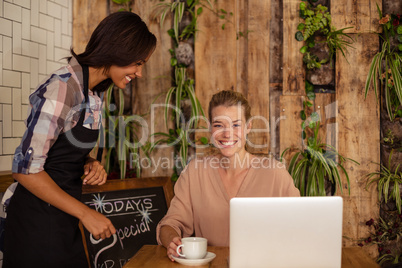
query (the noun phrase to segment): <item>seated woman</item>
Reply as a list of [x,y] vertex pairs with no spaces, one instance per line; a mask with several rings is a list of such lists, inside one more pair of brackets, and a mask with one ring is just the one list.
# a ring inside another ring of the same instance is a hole
[[283,164],[270,158],[255,156],[246,151],[247,134],[251,131],[250,113],[251,109],[247,101],[240,93],[232,91],[221,91],[213,96],[209,104],[209,110],[211,141],[219,152],[203,159],[193,159],[182,172],[175,186],[175,196],[166,215],[157,226],[157,242],[167,248],[167,255],[173,261],[172,255],[178,257],[176,250],[177,246],[181,244],[181,237],[195,236],[207,238],[209,246],[229,246],[229,200],[234,197],[271,197],[300,196],[299,190],[294,186],[292,178],[285,168]]

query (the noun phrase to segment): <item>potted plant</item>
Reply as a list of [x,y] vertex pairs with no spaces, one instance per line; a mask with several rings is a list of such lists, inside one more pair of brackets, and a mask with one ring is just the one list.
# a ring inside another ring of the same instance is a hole
[[295,35],[296,40],[305,42],[305,45],[299,50],[303,55],[303,61],[307,69],[307,80],[314,85],[319,86],[333,84],[334,82],[334,71],[333,62],[336,54],[339,52],[346,58],[346,52],[348,47],[352,47],[351,45],[354,41],[350,35],[343,32],[350,27],[337,30],[331,23],[331,17],[327,7],[316,3],[310,3],[310,1],[302,0],[299,7],[300,11],[299,15],[305,22],[298,25],[296,34]]
[[[402,17],[399,15],[388,15],[383,16],[381,11],[377,4],[377,9],[380,17],[379,24],[382,25],[383,31],[383,35],[379,35],[383,43],[380,51],[373,57],[367,77],[365,88],[365,96],[366,98],[372,84],[377,100],[381,88],[384,92],[384,96],[387,113],[390,121],[394,121],[397,117],[402,117],[402,36],[402,25],[398,25],[402,22]],[[393,41],[395,38],[398,44],[392,45],[396,42]],[[380,80],[380,84],[378,84],[378,80]]]
[[391,170],[395,170],[397,164],[402,163],[402,141],[400,137],[402,133],[396,133],[399,129],[397,125],[400,124],[397,122],[393,124],[388,121],[386,122],[391,124],[385,124],[389,127],[386,127],[385,133],[381,133],[383,137],[381,141],[381,155],[382,163],[389,163],[390,165],[389,167]]
[[[144,121],[140,115],[124,115],[124,100],[123,91],[112,84],[106,92],[105,101],[104,116],[106,124],[105,131],[105,146],[106,150],[105,165],[105,171],[107,172],[110,179],[119,178],[121,179],[135,177],[140,177],[141,173],[141,168],[139,156],[141,150],[148,159],[149,157],[149,143],[142,144],[137,134],[137,130],[142,126],[140,123]],[[114,100],[113,95],[113,90],[118,90],[118,100]]]
[[373,183],[377,183],[378,191],[379,193],[378,198],[380,203],[384,202],[386,205],[389,201],[393,200],[399,213],[401,213],[401,200],[402,176],[402,172],[399,168],[401,167],[399,162],[396,167],[393,171],[391,168],[392,151],[389,158],[388,167],[377,163],[380,167],[380,171],[373,172],[366,175],[367,182],[366,185],[366,189]]
[[[377,220],[371,219],[365,223],[371,230],[369,236],[360,240],[358,246],[364,247],[362,246],[377,245],[378,247],[378,251],[379,255],[377,261],[382,267],[386,267],[389,265],[397,264],[402,262],[402,243],[401,239],[402,233],[402,214],[393,212],[388,214],[386,219],[380,218]],[[390,267],[396,267],[395,265]]]
[[[170,64],[174,70],[173,85],[167,91],[164,104],[165,105],[164,118],[168,132],[157,132],[150,135],[158,139],[150,145],[150,153],[161,144],[165,144],[175,147],[176,158],[172,180],[176,181],[184,167],[186,166],[192,152],[189,139],[194,135],[189,133],[189,129],[197,128],[199,117],[204,116],[204,112],[199,101],[195,95],[194,82],[191,71],[193,62],[193,56],[192,41],[197,30],[197,18],[203,12],[203,8],[208,6],[212,7],[210,0],[195,0],[181,1],[177,0],[172,2],[166,2],[162,1],[156,6],[159,10],[161,29],[167,15],[172,12],[173,20],[173,28],[167,31],[174,42],[174,49],[169,50],[171,57]],[[169,128],[168,123],[171,118],[174,122],[174,128]]]
[[[198,120],[201,116],[205,117],[204,112],[198,99],[196,98],[194,90],[194,80],[187,78],[185,67],[175,68],[175,86],[172,86],[167,92],[164,105],[165,105],[165,116],[166,128],[170,130],[166,133],[162,132],[153,133],[152,136],[160,137],[157,141],[153,142],[150,148],[150,152],[152,152],[158,144],[166,143],[169,146],[175,146],[179,161],[175,161],[174,173],[171,178],[174,182],[178,177],[182,169],[186,166],[189,159],[190,138],[190,134],[189,130],[194,129],[198,127]],[[191,104],[190,114],[188,119],[186,119],[182,112],[182,104],[185,100],[189,100]],[[169,129],[168,125],[169,119],[172,113],[175,124],[175,129]],[[173,97],[174,97],[173,113],[171,110],[172,106],[170,105]],[[200,140],[204,144],[208,143],[204,138]]]
[[[299,189],[302,196],[318,196],[333,195],[337,188],[343,194],[343,189],[340,175],[341,171],[345,174],[347,182],[349,195],[350,193],[350,182],[348,174],[343,165],[348,160],[358,164],[356,161],[346,158],[339,154],[333,146],[321,142],[318,138],[318,131],[320,126],[319,115],[312,113],[312,119],[308,125],[306,123],[305,127],[313,129],[313,135],[307,138],[307,145],[305,149],[296,149],[296,153],[292,157],[288,166],[288,170],[294,181],[295,186]],[[282,152],[281,159],[288,152],[290,152],[292,148],[287,148]]]

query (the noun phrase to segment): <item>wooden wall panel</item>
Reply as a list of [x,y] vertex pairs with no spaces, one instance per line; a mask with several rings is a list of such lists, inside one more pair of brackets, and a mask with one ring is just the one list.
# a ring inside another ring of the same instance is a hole
[[321,93],[317,93],[314,102],[314,111],[318,113],[320,116],[321,123],[318,137],[321,141],[321,143],[326,143],[336,148],[337,146],[336,132],[337,128],[336,127],[337,123],[336,122],[337,109],[336,94]]
[[270,7],[271,1],[269,0],[262,1],[258,0],[248,0],[247,14],[243,14],[239,11],[240,15],[246,16],[249,34],[247,35],[247,39],[243,38],[239,41],[247,42],[247,77],[246,81],[238,91],[242,92],[246,97],[251,105],[251,109],[253,129],[249,135],[249,144],[248,148],[251,153],[264,154],[268,154],[268,150],[270,145],[269,138],[269,58],[270,48],[269,44],[270,39],[269,22]]
[[[280,141],[280,153],[282,153],[285,149],[290,147],[302,149],[302,130],[301,125],[302,121],[300,117],[300,112],[303,108],[304,96],[290,96],[282,95],[280,98],[280,109],[281,113],[279,125]],[[286,159],[288,164],[290,159],[290,155],[288,153]]]
[[283,52],[282,54],[283,46],[283,0],[271,0],[271,12],[269,30],[270,28],[270,68],[270,83],[282,83],[283,79],[282,71],[283,67]]
[[349,27],[354,27],[350,29],[344,31],[347,33],[368,33],[377,32],[381,29],[378,23],[379,17],[376,4],[382,9],[382,0],[360,0],[356,1],[342,0],[331,0],[331,12],[332,22],[334,26],[338,29]]
[[[368,228],[365,224],[366,220],[377,217],[379,209],[376,204],[378,196],[375,187],[372,187],[369,192],[365,190],[365,183],[364,176],[377,168],[371,162],[380,162],[380,129],[379,108],[374,94],[368,94],[366,101],[364,98],[364,87],[371,60],[374,55],[378,50],[379,38],[376,34],[365,34],[361,35],[354,35],[357,41],[354,45],[355,49],[348,57],[349,64],[342,56],[337,60],[336,69],[336,88],[338,104],[339,144],[339,153],[344,156],[360,162],[359,166],[352,163],[346,163],[345,168],[349,174],[351,187],[351,196],[347,195],[347,190],[343,194],[344,204],[344,211],[343,232],[345,236],[354,239],[358,239],[367,236],[368,232]],[[348,246],[357,244],[356,242],[344,239],[344,245]],[[346,176],[342,176],[344,188],[346,190]]]
[[295,39],[295,34],[297,31],[297,26],[302,21],[299,15],[299,8],[300,0],[283,0],[283,95],[304,95],[305,90],[304,81],[305,73],[302,60],[302,55],[299,51],[302,46],[303,46],[304,42],[300,42]]
[[76,54],[83,53],[93,31],[102,19],[108,15],[108,1],[102,0],[74,0],[73,9],[73,36],[72,45]]
[[[132,102],[133,114],[145,114],[151,112],[145,118],[148,124],[147,133],[164,132],[168,131],[165,125],[163,105],[165,96],[164,94],[171,86],[170,74],[171,75],[170,57],[169,49],[172,48],[171,38],[166,32],[171,26],[172,21],[170,16],[167,16],[164,24],[164,28],[161,29],[159,21],[154,18],[154,12],[156,5],[161,1],[157,0],[143,0],[141,1],[135,1],[132,7],[132,11],[140,16],[147,25],[149,29],[157,38],[157,46],[149,61],[144,65],[142,74],[143,78],[134,80],[132,84],[133,96]],[[142,177],[169,176],[172,174],[173,160],[173,147],[158,149],[152,153],[151,158],[153,165],[142,170]],[[162,95],[158,99],[154,102],[158,95]]]

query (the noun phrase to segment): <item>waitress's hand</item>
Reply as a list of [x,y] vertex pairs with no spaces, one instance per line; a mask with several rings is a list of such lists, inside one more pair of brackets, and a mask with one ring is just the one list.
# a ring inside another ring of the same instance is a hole
[[81,219],[80,219],[83,225],[92,235],[95,240],[108,238],[117,232],[111,221],[106,217],[102,214],[92,209],[87,208],[89,209],[88,210]]
[[83,184],[86,185],[86,184],[93,185],[102,185],[106,182],[107,178],[107,174],[104,168],[99,161],[89,157],[84,166],[84,175]]
[[181,239],[180,237],[173,237],[172,241],[169,244],[167,248],[167,255],[173,262],[174,260],[172,256],[179,257],[179,256],[176,251],[178,246],[182,244]]

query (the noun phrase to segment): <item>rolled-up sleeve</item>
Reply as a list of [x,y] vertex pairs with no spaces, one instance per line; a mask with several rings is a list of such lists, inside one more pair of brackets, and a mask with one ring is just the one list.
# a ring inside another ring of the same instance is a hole
[[157,241],[161,246],[160,235],[160,230],[162,226],[169,226],[173,228],[181,237],[186,237],[191,236],[194,232],[194,224],[192,206],[192,202],[190,194],[190,183],[189,170],[185,169],[181,174],[175,186],[175,195],[171,202],[170,208],[165,216],[159,223],[156,230]]
[[42,84],[38,88],[30,97],[30,103],[31,109],[28,117],[25,123],[27,128],[22,138],[21,143],[16,149],[13,161],[12,172],[25,174],[32,173],[37,173],[43,170],[49,150],[63,130],[65,126],[67,117],[72,108],[75,97],[68,96],[69,93],[67,81],[72,74],[66,73],[62,75],[53,74]]

